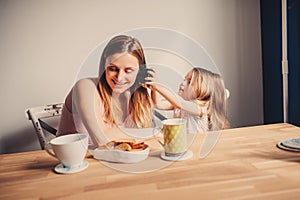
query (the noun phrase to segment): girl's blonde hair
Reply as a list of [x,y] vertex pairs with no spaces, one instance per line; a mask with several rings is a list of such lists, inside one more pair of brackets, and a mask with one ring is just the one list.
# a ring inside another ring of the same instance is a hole
[[200,106],[207,106],[208,122],[208,130],[219,130],[224,129],[230,127],[227,118],[227,101],[226,90],[223,79],[220,75],[199,67],[195,67],[187,74],[191,76],[190,86],[194,93],[194,95],[199,102],[200,100]]
[[[138,59],[140,69],[146,67],[146,62],[143,50],[141,45],[139,41],[135,38],[128,36],[124,35],[120,35],[111,39],[106,46],[103,51],[102,55],[100,59],[99,74],[99,82],[98,87],[101,99],[103,100],[104,108],[104,114],[108,122],[113,124],[117,124],[116,116],[118,118],[118,111],[114,112],[116,109],[112,99],[112,90],[107,83],[105,69],[106,59],[110,56],[117,53],[122,53],[126,52],[132,55]],[[129,103],[129,114],[131,114],[133,121],[138,125],[145,127],[149,127],[152,122],[152,102],[149,94],[146,88],[140,86],[140,85],[137,79],[130,89],[131,95]]]

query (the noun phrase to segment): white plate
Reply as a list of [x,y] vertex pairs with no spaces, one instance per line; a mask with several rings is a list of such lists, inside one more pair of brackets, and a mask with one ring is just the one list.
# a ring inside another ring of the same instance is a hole
[[300,150],[300,138],[289,138],[291,139],[287,139],[281,142],[282,144],[283,145],[290,148],[295,148]]
[[127,163],[135,163],[140,162],[144,160],[148,157],[150,150],[149,145],[146,149],[139,151],[132,151],[114,150],[100,149],[96,149],[92,151],[93,157],[98,160],[108,161],[108,162]]
[[193,156],[193,152],[189,150],[187,150],[183,155],[177,156],[166,156],[164,151],[163,153],[162,151],[161,158],[168,161],[180,161],[189,159]]
[[89,164],[88,162],[84,160],[82,164],[79,166],[75,168],[65,167],[61,163],[57,165],[54,169],[55,172],[65,174],[69,174],[76,173],[82,171],[87,168]]
[[277,145],[277,147],[284,150],[296,152],[300,152],[300,149],[295,148],[291,148],[284,146],[280,141]]

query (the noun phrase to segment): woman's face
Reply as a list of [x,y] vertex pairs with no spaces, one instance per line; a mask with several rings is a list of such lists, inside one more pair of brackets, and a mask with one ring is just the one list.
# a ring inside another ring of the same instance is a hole
[[117,93],[115,94],[120,94],[130,89],[130,87],[134,84],[139,68],[139,63],[137,58],[132,55],[128,53],[118,53],[108,57],[106,60],[106,79],[109,85],[113,92]]
[[182,98],[186,100],[190,100],[194,98],[195,98],[195,92],[190,85],[190,83],[192,78],[192,74],[190,73],[188,73],[182,83],[180,84],[179,89],[179,93],[178,93]]

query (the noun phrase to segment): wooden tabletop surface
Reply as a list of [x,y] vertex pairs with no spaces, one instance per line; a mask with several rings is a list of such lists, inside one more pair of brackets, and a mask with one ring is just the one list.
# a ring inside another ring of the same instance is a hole
[[152,141],[148,141],[152,151],[148,159],[136,164],[122,164],[101,162],[88,155],[86,159],[89,163],[88,168],[81,172],[67,175],[54,173],[53,169],[59,162],[44,151],[36,151],[12,154],[0,154],[0,199],[124,199],[163,199],[167,200],[180,199],[226,199],[230,200],[237,199],[300,199],[300,153],[285,151],[277,148],[276,145],[279,141],[290,138],[300,138],[300,128],[286,123],[224,130],[213,150],[206,157],[199,159],[199,151],[204,148],[202,144],[206,136],[205,134],[196,134],[190,149],[193,153],[193,158],[178,162],[171,162],[160,159],[161,148],[155,145]]

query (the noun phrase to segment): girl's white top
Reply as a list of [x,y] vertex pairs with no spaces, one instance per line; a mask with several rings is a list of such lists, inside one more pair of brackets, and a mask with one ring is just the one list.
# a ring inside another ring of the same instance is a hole
[[198,116],[200,115],[194,114],[185,110],[182,110],[181,113],[181,117],[187,120],[187,133],[200,133],[207,132],[208,130],[208,123],[207,108],[205,107],[201,107],[202,109],[202,113],[203,113],[202,117]]

